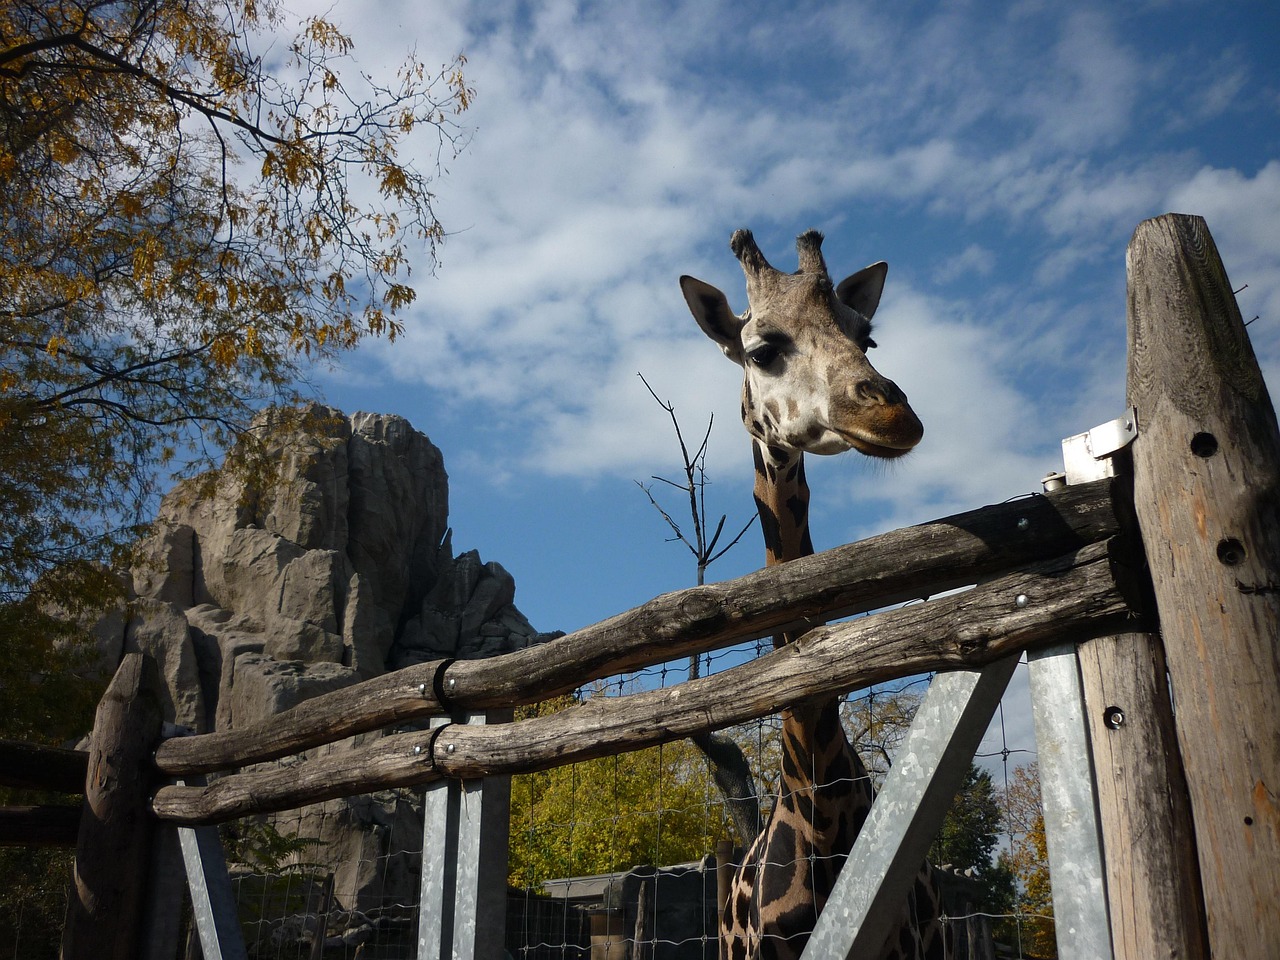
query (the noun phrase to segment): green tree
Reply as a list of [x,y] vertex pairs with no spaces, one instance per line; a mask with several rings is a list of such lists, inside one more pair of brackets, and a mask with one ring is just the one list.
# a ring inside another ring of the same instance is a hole
[[[383,86],[351,67],[351,41],[324,17],[306,19],[293,41],[267,58],[254,50],[286,26],[277,0],[59,0],[0,0],[0,330],[0,630],[6,697],[40,700],[39,680],[77,665],[67,643],[79,619],[120,587],[111,576],[176,464],[198,472],[239,436],[241,450],[254,450],[245,426],[264,401],[292,401],[305,366],[351,347],[367,336],[396,336],[415,291],[408,285],[411,248],[424,244],[432,254],[444,234],[432,208],[431,180],[460,137],[455,117],[471,102],[461,57],[430,72],[411,56]],[[410,139],[423,164],[403,158]],[[51,631],[72,623],[61,639]]]
[[[534,887],[548,879],[622,871],[638,865],[666,865],[697,860],[712,851],[727,829],[721,801],[707,771],[707,762],[688,740],[513,777],[510,828],[509,883],[522,888]],[[573,707],[577,700],[568,694],[518,712],[517,718],[549,714]]]

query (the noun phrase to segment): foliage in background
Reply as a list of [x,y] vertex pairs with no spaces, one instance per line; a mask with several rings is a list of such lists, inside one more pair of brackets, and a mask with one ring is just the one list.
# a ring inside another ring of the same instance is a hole
[[[70,849],[50,847],[0,847],[0,948],[7,960],[55,960],[59,954],[63,922],[67,910],[74,853]],[[0,790],[0,803],[68,803],[68,799],[51,795],[33,796],[29,793],[15,800],[14,792]]]
[[17,650],[38,643],[45,674],[67,667],[35,610],[75,616],[120,586],[107,574],[148,516],[156,492],[176,463],[197,472],[243,431],[264,400],[292,400],[307,363],[336,355],[369,335],[395,337],[414,294],[407,277],[411,245],[434,249],[444,235],[433,211],[430,183],[461,137],[455,118],[471,101],[460,58],[431,71],[410,56],[387,87],[354,69],[350,40],[323,17],[304,20],[292,42],[277,42],[285,15],[276,1],[0,0],[0,316],[0,603],[34,608],[4,611],[1,686],[29,684],[30,665]]
[[[509,883],[527,889],[549,879],[615,872],[646,864],[663,865],[694,861],[714,851],[716,843],[728,830],[704,758],[688,741],[680,742],[513,777],[511,802]],[[570,694],[518,711],[517,719],[548,715],[571,707],[578,701]]]
[[1015,768],[1005,799],[1006,828],[1012,839],[1012,848],[1004,859],[1018,880],[1016,907],[1023,916],[1016,929],[1001,929],[1002,938],[1007,942],[1021,944],[1025,953],[1031,956],[1049,958],[1057,956],[1044,818],[1041,803],[1038,764],[1033,763]]

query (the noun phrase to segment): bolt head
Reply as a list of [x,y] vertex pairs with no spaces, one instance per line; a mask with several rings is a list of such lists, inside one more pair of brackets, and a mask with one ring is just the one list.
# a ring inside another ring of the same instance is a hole
[[452,743],[447,744],[445,749],[447,754],[453,754],[456,749],[456,745]]
[[424,748],[420,745],[415,745],[413,748],[413,752],[415,755],[419,755],[422,753]]
[[428,690],[428,686],[425,682],[418,685],[418,691],[421,696],[426,696]]
[[1015,598],[1015,606],[1020,609],[1028,607],[1029,602],[1029,597],[1025,594],[1018,594]]
[[1029,529],[1030,525],[1030,521],[1026,517],[1022,518],[1018,518],[1016,526],[1019,531],[1025,531]]

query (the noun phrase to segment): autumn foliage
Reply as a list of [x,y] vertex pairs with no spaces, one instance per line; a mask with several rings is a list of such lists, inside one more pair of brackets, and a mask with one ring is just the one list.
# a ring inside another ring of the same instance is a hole
[[414,298],[408,267],[421,247],[432,256],[444,233],[432,209],[431,181],[460,144],[456,117],[471,101],[460,57],[432,71],[410,56],[385,84],[354,69],[351,41],[328,19],[309,18],[289,41],[282,8],[272,0],[0,1],[0,442],[0,627],[48,628],[23,603],[74,614],[114,587],[100,566],[132,539],[175,464],[197,471],[243,434],[253,412],[266,401],[289,401],[307,364],[374,336],[395,337]]

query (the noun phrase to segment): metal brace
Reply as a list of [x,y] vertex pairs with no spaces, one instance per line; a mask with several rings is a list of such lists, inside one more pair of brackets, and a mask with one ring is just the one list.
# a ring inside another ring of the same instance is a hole
[[1066,484],[1082,483],[1117,475],[1112,456],[1132,443],[1139,433],[1135,408],[1130,407],[1123,416],[1099,425],[1086,432],[1064,439],[1062,445],[1065,472],[1052,474],[1043,479],[1045,492],[1059,489]]

